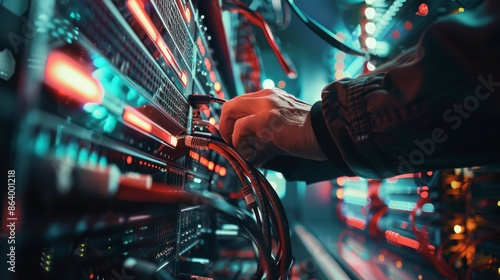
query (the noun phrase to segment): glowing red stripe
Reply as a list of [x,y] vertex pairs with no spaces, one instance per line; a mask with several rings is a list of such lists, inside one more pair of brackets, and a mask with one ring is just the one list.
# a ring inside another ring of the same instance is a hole
[[351,226],[362,230],[365,229],[366,223],[366,221],[356,218],[351,217],[347,217],[346,219],[346,223]]
[[73,99],[83,104],[86,103],[95,103],[99,104],[102,102],[104,95],[104,90],[98,80],[92,77],[89,71],[79,63],[75,61],[68,56],[58,51],[54,51],[48,55],[44,76],[45,81],[47,85],[57,90],[58,94],[65,97]]
[[125,107],[123,114],[123,120],[128,123],[146,132],[151,133],[153,130],[153,126],[151,122],[151,121],[131,107]]
[[138,22],[139,22],[150,38],[156,45],[158,49],[167,62],[172,66],[176,74],[182,81],[184,88],[187,84],[187,77],[185,72],[181,72],[180,67],[173,57],[172,53],[151,20],[145,10],[144,3],[140,0],[128,0],[127,5],[129,9],[132,13]]
[[154,25],[145,11],[144,4],[139,0],[128,0],[127,5],[133,14],[145,30],[149,37],[155,42],[156,42],[159,36],[159,35]]
[[187,83],[187,75],[185,71],[182,71],[181,76],[181,81],[184,87],[186,87]]
[[123,116],[122,117],[125,122],[133,126],[153,135],[157,137],[166,143],[174,147],[177,145],[177,138],[153,122],[151,120],[135,109],[129,106],[124,108]]
[[185,14],[184,12],[186,19],[186,20],[188,24],[191,20],[191,13],[189,8],[187,6],[185,9]]
[[205,66],[208,71],[211,71],[211,67],[212,67],[210,60],[208,58],[204,58],[204,62]]

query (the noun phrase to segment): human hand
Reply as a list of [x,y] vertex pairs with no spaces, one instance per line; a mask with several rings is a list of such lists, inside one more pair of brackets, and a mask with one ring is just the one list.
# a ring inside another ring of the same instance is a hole
[[253,93],[246,94],[225,102],[223,106],[220,121],[220,132],[225,141],[232,146],[247,160],[258,167],[277,155],[288,155],[301,157],[314,160],[326,160],[327,158],[323,153],[315,137],[309,113],[311,109],[310,105],[279,89],[266,89]]

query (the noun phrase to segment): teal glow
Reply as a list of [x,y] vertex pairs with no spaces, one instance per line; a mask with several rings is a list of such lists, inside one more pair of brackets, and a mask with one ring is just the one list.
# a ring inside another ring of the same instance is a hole
[[36,138],[35,147],[35,151],[34,151],[36,155],[41,156],[45,155],[48,152],[50,144],[50,135],[47,133],[42,133]]
[[95,151],[91,153],[88,159],[88,162],[90,166],[96,166],[98,163],[98,155]]
[[430,213],[433,213],[435,209],[433,204],[427,203],[422,206],[422,211]]
[[107,158],[104,156],[102,156],[99,161],[99,167],[104,168],[107,166]]
[[113,131],[116,127],[117,122],[115,118],[113,116],[109,115],[106,120],[104,124],[103,129],[104,131],[109,133]]
[[[92,74],[93,76],[100,81],[103,86],[106,90],[106,85],[112,80],[114,76],[112,72],[107,70],[105,67],[95,70]],[[96,63],[96,60],[94,60],[94,63]]]
[[281,173],[269,170],[266,177],[270,184],[276,192],[280,199],[281,199],[285,196],[286,192],[286,181]]
[[134,90],[132,89],[131,88],[127,94],[127,100],[130,101],[131,101],[137,98],[138,97],[138,93]]
[[56,145],[55,156],[57,158],[63,158],[65,155],[66,150],[64,145],[58,145],[57,147]]
[[80,165],[86,165],[88,161],[89,153],[88,155],[88,150],[84,148],[83,148],[79,151],[77,163]]
[[91,113],[98,107],[100,106],[94,103],[85,103],[87,104],[83,105],[83,110],[84,110],[89,113]]
[[100,68],[101,68],[107,65],[107,63],[106,59],[102,57],[97,57],[99,58],[94,59],[93,63],[95,67]]
[[107,115],[107,111],[105,107],[99,106],[92,112],[92,117],[93,117],[100,120],[101,119],[105,118]]
[[69,144],[67,148],[66,155],[67,159],[71,162],[75,161],[77,158],[78,151],[78,147],[77,143],[73,142]]
[[137,105],[140,106],[146,105],[148,103],[146,99],[145,98],[141,96],[142,97],[139,97],[137,101]]

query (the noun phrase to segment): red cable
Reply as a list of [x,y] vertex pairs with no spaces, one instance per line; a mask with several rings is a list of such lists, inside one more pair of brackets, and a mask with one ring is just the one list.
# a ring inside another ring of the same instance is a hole
[[297,77],[297,73],[289,61],[286,60],[278,46],[275,39],[273,34],[269,26],[261,14],[249,11],[243,4],[235,1],[228,0],[227,2],[238,6],[240,7],[230,8],[229,11],[243,14],[251,23],[259,27],[263,32],[271,48],[275,54],[281,66],[289,78],[293,79]]

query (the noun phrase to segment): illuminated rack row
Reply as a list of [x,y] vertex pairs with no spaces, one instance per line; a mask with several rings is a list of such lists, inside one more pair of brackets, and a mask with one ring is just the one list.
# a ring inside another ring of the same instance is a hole
[[[93,1],[83,0],[79,6],[74,7],[70,5],[62,6],[62,10],[76,27],[84,34],[107,60],[122,73],[144,88],[151,96],[160,95],[163,99],[167,98],[172,103],[163,103],[163,110],[184,128],[188,127],[189,113],[189,107],[186,100],[149,53],[142,45],[140,41],[130,28],[129,29],[119,13],[110,2]],[[76,15],[74,10],[80,11]],[[120,38],[120,40],[113,39]]]

